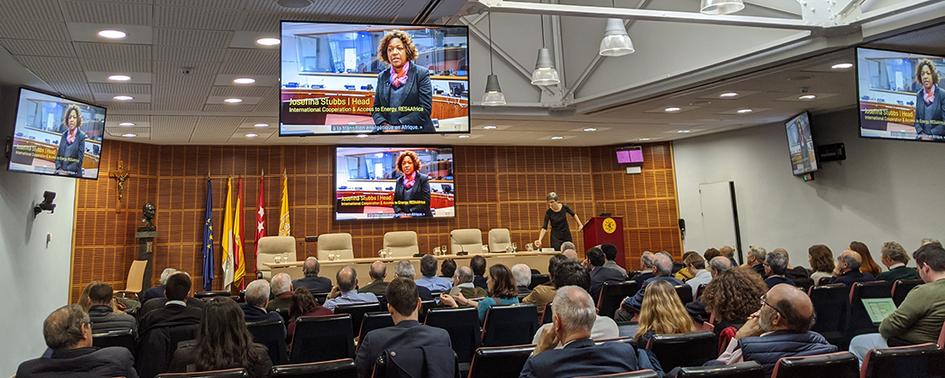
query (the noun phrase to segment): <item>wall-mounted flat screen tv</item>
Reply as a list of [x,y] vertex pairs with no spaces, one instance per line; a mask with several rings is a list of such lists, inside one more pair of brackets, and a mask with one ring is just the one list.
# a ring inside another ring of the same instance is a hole
[[787,121],[785,124],[792,170],[793,174],[798,176],[808,174],[818,170],[817,156],[810,125],[810,118],[809,113],[804,112]]
[[307,136],[349,134],[392,133],[428,134],[433,133],[468,133],[470,129],[469,114],[469,81],[468,30],[466,26],[437,26],[303,22],[282,21],[281,28],[280,136]]
[[97,179],[98,175],[105,127],[106,108],[28,88],[20,87],[18,97],[12,146],[8,168],[11,171],[90,179]]
[[641,146],[628,146],[626,147],[618,147],[616,151],[617,164],[627,165],[632,164],[642,164],[644,161],[643,151]]
[[337,146],[336,150],[335,173],[335,220],[430,218],[446,218],[455,216],[455,185],[453,165],[453,149],[449,147],[360,146]]

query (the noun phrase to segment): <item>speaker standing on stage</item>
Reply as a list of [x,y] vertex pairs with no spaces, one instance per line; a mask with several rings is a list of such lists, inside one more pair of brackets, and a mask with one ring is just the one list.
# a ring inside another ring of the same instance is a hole
[[534,243],[537,248],[541,248],[542,241],[550,224],[551,240],[551,247],[558,251],[562,243],[566,241],[572,241],[567,215],[569,214],[574,217],[578,224],[578,231],[582,230],[583,224],[578,215],[570,208],[566,205],[560,203],[558,196],[555,192],[550,192],[546,198],[548,203],[548,208],[546,211],[539,237]]

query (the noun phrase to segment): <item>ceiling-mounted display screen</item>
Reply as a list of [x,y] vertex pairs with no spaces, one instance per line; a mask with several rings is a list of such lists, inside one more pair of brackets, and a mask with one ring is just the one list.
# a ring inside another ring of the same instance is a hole
[[300,22],[282,21],[281,28],[280,136],[303,136],[384,133],[428,134],[433,133],[468,133],[470,128],[469,115],[469,86],[468,29],[464,26],[431,26]]

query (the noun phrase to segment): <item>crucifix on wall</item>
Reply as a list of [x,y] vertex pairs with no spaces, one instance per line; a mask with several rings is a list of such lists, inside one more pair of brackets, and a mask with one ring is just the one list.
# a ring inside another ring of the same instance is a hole
[[116,169],[109,174],[109,177],[117,181],[118,187],[118,198],[120,202],[123,198],[123,195],[126,182],[130,175],[130,174],[125,168],[122,160],[119,160],[117,169]]

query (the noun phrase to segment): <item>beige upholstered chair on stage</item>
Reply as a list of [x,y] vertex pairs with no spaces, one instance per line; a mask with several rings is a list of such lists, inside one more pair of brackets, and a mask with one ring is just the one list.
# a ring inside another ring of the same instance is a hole
[[352,235],[348,233],[331,233],[329,234],[323,234],[318,236],[317,245],[317,258],[320,260],[329,261],[329,254],[333,254],[337,255],[336,259],[354,259],[353,248]]
[[146,260],[134,260],[129,270],[126,282],[125,290],[116,290],[115,295],[126,297],[131,294],[137,299],[140,292],[143,291],[144,277],[148,261]]
[[465,252],[469,254],[481,254],[483,245],[482,240],[482,233],[480,229],[457,229],[451,231],[450,250],[454,255],[460,252]]
[[296,242],[294,237],[290,236],[267,236],[260,238],[259,242],[257,264],[257,271],[261,273],[263,279],[269,280],[272,275],[270,268],[264,264],[268,263],[275,263],[277,258],[283,262],[292,262],[296,261]]
[[511,238],[509,229],[503,228],[489,230],[488,238],[489,252],[506,252],[508,247],[511,245]]
[[393,232],[389,232],[384,234],[383,248],[390,248],[391,256],[389,257],[410,257],[419,252],[419,247],[417,233],[413,231],[397,231]]

